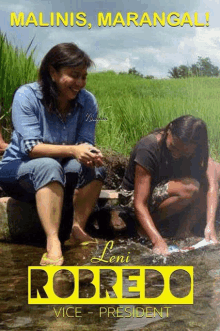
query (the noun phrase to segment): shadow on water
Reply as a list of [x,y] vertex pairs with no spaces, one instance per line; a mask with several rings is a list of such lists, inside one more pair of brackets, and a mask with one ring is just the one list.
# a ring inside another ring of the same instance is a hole
[[[127,266],[158,266],[169,265],[176,266],[180,265],[189,266],[194,266],[194,305],[169,305],[170,309],[167,311],[166,305],[148,305],[113,305],[104,307],[100,317],[100,305],[81,305],[80,317],[68,318],[67,316],[63,317],[61,313],[56,317],[61,307],[54,305],[27,305],[27,271],[28,266],[38,266],[40,258],[45,249],[38,247],[0,243],[1,260],[0,271],[0,330],[33,330],[37,331],[50,330],[110,330],[114,331],[118,330],[177,331],[198,331],[202,330],[215,331],[220,331],[220,258],[219,251],[220,245],[211,245],[207,247],[186,253],[175,253],[167,258],[152,256],[149,248],[130,240],[116,240],[112,252],[107,252],[106,259],[114,254],[126,255],[129,250],[131,259]],[[65,265],[69,266],[78,265],[91,265],[90,258],[101,255],[104,247],[104,243],[96,247],[88,246],[74,248],[66,247],[65,253]],[[148,273],[144,283],[148,297],[155,297],[160,294],[163,288],[163,278],[155,271]],[[189,280],[186,274],[182,273],[173,276],[171,281],[173,292],[177,296],[185,296],[189,290]],[[54,287],[57,292],[67,296],[71,293],[73,286],[73,280],[68,274],[58,273]],[[83,296],[90,295],[92,288],[88,283],[89,276],[86,274],[82,276],[81,292]],[[103,286],[108,287],[111,295],[111,286],[114,282],[115,275],[108,272],[104,276]],[[178,242],[179,246],[188,245],[197,241],[193,238],[187,241]],[[137,294],[125,291],[127,296],[134,296]],[[76,307],[73,302],[72,309]]]

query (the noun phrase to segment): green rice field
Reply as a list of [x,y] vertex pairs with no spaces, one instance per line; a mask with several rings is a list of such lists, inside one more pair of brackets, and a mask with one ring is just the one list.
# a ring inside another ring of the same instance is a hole
[[107,118],[107,121],[99,121],[97,127],[97,144],[101,147],[119,152],[127,155],[136,141],[155,128],[164,126],[176,117],[186,114],[190,114],[201,118],[207,123],[209,135],[211,152],[213,156],[217,156],[220,151],[220,135],[219,131],[220,125],[220,78],[197,77],[184,79],[150,80],[145,79],[131,75],[120,75],[113,72],[98,73],[89,74],[87,88],[94,93],[98,100],[100,112],[99,118]]
[[[117,74],[111,71],[98,73],[90,73],[88,77],[87,88],[90,91],[96,96],[99,106],[99,117],[97,122],[96,141],[99,148],[105,151],[114,151],[125,155],[129,155],[131,149],[140,138],[155,128],[164,126],[176,117],[186,114],[191,114],[202,119],[207,123],[209,135],[211,155],[216,159],[220,151],[220,135],[219,131],[220,125],[220,78],[196,77],[184,79],[171,79],[149,80],[137,76],[125,74]],[[15,48],[8,42],[5,36],[0,35],[0,88],[1,120],[3,128],[3,134],[7,142],[10,138],[8,133],[10,128],[10,110],[13,94],[16,88],[25,83],[33,81],[37,79],[37,68],[34,63],[32,46],[31,44],[28,50],[23,50]]]

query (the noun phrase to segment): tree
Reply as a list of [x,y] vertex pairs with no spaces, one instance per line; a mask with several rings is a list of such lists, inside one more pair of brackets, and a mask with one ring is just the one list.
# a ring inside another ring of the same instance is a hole
[[178,67],[175,67],[171,68],[168,72],[168,73],[171,79],[172,78],[180,78]]
[[188,67],[185,65],[180,65],[178,69],[180,78],[185,78],[189,76],[189,67]]
[[130,74],[144,78],[143,77],[143,75],[139,72],[137,71],[135,67],[132,67],[134,68],[130,68],[128,71],[128,74]]
[[199,75],[202,76],[206,76],[210,77],[215,76],[219,76],[220,72],[218,67],[213,65],[209,57],[203,58],[199,56],[196,65],[199,71]]
[[152,75],[148,75],[143,78],[147,79],[152,79],[156,78]]
[[192,64],[194,65],[191,65],[190,70],[191,75],[194,76],[199,76],[199,69],[197,65],[196,64]]
[[180,65],[179,67],[175,67],[171,68],[168,72],[170,78],[185,78],[191,76],[204,76],[211,77],[216,76],[216,77],[220,75],[220,71],[218,67],[213,65],[209,57],[203,58],[199,56],[197,61],[196,63],[191,65],[190,67],[185,65]]

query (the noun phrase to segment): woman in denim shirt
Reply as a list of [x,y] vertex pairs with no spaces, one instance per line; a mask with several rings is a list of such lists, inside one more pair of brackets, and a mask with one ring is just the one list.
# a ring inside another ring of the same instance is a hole
[[46,235],[47,241],[46,253],[42,257],[40,264],[45,265],[51,264],[62,265],[64,260],[62,254],[60,241],[58,235],[64,199],[64,193],[74,191],[73,201],[74,209],[74,221],[70,238],[71,242],[76,244],[93,239],[84,231],[87,220],[93,209],[100,193],[104,176],[104,171],[102,167],[102,154],[97,148],[93,147],[95,134],[95,126],[97,114],[97,104],[94,96],[84,89],[86,84],[87,70],[93,63],[85,52],[81,50],[73,43],[63,43],[55,46],[47,53],[42,62],[39,72],[39,81],[34,83],[24,85],[17,90],[14,97],[12,108],[12,120],[14,128],[11,142],[4,154],[0,167],[0,179],[1,185],[5,192],[14,198],[23,201],[31,201],[36,200],[38,214]]

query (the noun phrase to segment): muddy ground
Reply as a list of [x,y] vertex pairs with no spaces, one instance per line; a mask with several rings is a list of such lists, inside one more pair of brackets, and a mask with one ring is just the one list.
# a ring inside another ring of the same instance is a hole
[[104,164],[106,168],[107,173],[106,175],[106,179],[104,184],[104,188],[109,189],[118,189],[122,181],[124,174],[126,168],[128,164],[129,158],[121,154],[113,153],[104,156]]

